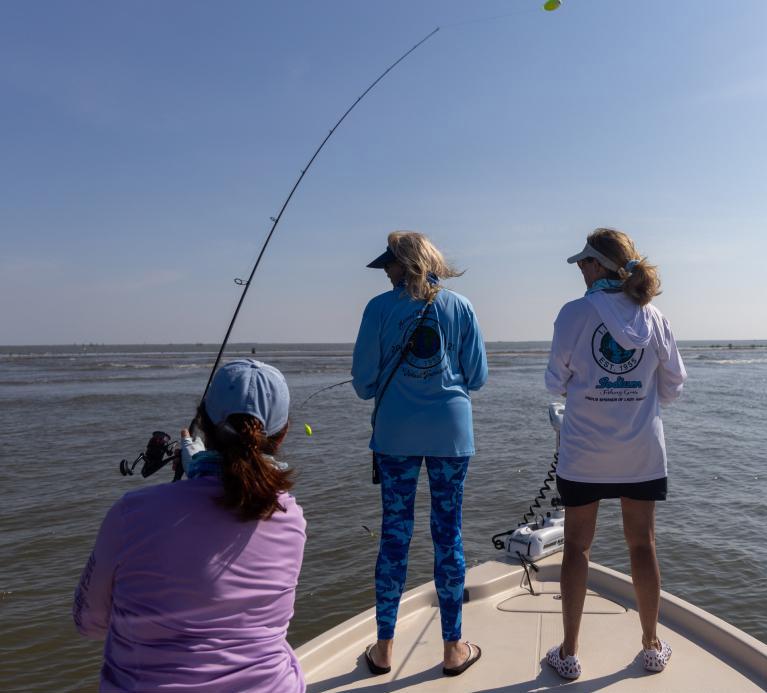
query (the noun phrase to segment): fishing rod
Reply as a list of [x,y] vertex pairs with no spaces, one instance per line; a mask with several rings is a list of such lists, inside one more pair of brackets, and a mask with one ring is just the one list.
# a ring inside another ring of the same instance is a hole
[[[348,108],[333,126],[312,155],[295,182],[276,217],[270,217],[272,226],[262,245],[252,269],[247,279],[235,279],[236,284],[244,287],[208,378],[200,403],[204,400],[220,362],[243,303],[259,265],[273,235],[287,207],[306,174],[325,145],[348,115],[379,82],[400,63],[441,29],[437,27],[405,52],[379,75]],[[171,442],[169,436],[158,430],[153,435],[147,447],[147,454],[141,453],[132,466],[124,459],[120,466],[122,475],[128,475],[138,462],[148,458],[155,463],[145,462],[140,474],[146,478],[175,458],[175,442]],[[184,472],[181,465],[177,464],[173,481],[179,480]],[[196,427],[196,416],[189,426],[189,430],[193,434]],[[158,446],[157,440],[165,440],[165,446]],[[148,451],[151,445],[152,451]]]
[[343,114],[322,141],[313,154],[297,179],[276,217],[272,217],[273,224],[262,246],[255,263],[247,280],[235,280],[236,283],[243,285],[243,290],[215,361],[201,399],[203,401],[212,381],[247,293],[254,275],[257,270],[266,249],[293,195],[316,158],[327,142],[348,115],[367,94],[393,69],[420,46],[440,30],[439,26],[432,31],[401,56],[376,78]]

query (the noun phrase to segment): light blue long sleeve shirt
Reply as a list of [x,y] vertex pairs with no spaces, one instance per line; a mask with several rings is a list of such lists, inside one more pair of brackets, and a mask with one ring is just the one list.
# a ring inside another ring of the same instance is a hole
[[[417,327],[426,301],[414,301],[400,286],[373,298],[366,306],[354,349],[352,371],[354,389],[360,398],[381,400],[369,446],[374,451],[392,455],[460,457],[475,454],[470,391],[479,389],[487,380],[488,370],[484,342],[471,304],[466,298],[446,289],[441,289],[430,307],[422,325]],[[399,361],[402,349],[417,326],[414,347],[407,355],[381,397],[381,392],[391,371]]]

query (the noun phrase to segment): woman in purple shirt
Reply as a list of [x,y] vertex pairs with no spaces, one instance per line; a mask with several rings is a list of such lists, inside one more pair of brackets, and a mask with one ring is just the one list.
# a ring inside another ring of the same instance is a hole
[[305,543],[305,523],[301,508],[287,492],[292,487],[291,472],[273,458],[287,431],[289,392],[279,370],[254,360],[240,360],[227,364],[218,370],[197,416],[208,450],[184,433],[183,465],[188,478],[178,483],[153,486],[126,494],[107,513],[75,594],[73,614],[77,628],[84,637],[106,638],[100,684],[103,691],[155,691],[303,693],[306,686],[294,652],[286,640]]

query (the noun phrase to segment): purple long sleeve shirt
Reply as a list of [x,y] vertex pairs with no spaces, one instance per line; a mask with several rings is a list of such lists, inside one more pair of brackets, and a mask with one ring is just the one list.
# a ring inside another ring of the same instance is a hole
[[301,508],[292,496],[281,494],[280,501],[286,512],[277,511],[269,520],[242,522],[214,501],[223,491],[219,480],[208,476],[196,479],[150,487],[126,494],[107,513],[75,594],[72,616],[81,635],[99,639],[106,636],[101,682],[101,691],[194,691],[198,693],[257,691],[261,693],[304,693],[306,684],[294,653],[286,640],[305,543],[305,523]]

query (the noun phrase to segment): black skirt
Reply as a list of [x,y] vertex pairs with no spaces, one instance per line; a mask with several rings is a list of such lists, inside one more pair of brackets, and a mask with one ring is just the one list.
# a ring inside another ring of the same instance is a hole
[[564,479],[557,475],[556,480],[558,493],[564,507],[582,506],[603,499],[624,497],[635,500],[660,501],[666,500],[667,492],[667,477],[660,478],[644,482],[628,483],[593,483],[572,481]]

